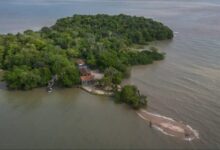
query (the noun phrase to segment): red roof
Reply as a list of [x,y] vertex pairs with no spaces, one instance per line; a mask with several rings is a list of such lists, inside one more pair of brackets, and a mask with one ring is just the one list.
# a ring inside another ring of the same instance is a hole
[[94,76],[92,75],[88,75],[86,76],[82,76],[80,77],[81,81],[90,81],[94,79]]
[[91,73],[91,71],[87,68],[80,68],[80,72],[82,76],[90,75]]

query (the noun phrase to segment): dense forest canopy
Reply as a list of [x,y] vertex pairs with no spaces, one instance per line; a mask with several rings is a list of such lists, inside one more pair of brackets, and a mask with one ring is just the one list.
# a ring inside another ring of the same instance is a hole
[[139,44],[143,45],[150,41],[170,39],[173,38],[173,31],[161,23],[142,17],[123,15],[124,14],[114,16],[98,14],[99,15],[75,15],[70,17],[59,19],[56,24],[50,27],[44,27],[39,31],[35,32],[31,30],[27,30],[23,33],[0,35],[0,68],[6,71],[4,78],[7,83],[9,88],[14,89],[29,89],[46,85],[51,76],[56,74],[58,77],[58,82],[60,85],[69,87],[73,85],[79,84],[79,71],[74,61],[78,58],[83,58],[90,67],[99,69],[104,72],[106,69],[111,68],[116,70],[120,76],[124,76],[126,74],[128,66],[142,64],[147,64],[151,63],[155,60],[160,60],[164,58],[163,54],[159,53],[155,50],[138,52],[130,49],[133,45]]

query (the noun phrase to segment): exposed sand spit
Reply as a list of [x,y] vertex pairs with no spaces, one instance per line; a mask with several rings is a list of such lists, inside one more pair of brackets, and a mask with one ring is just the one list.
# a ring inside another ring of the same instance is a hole
[[151,113],[146,111],[147,110],[140,109],[142,110],[137,111],[137,114],[143,119],[149,122],[149,125],[162,132],[167,135],[168,135],[180,138],[185,140],[189,140],[190,141],[194,139],[198,139],[199,137],[199,136],[198,132],[188,125],[187,125],[182,122],[175,121],[174,119],[163,116],[156,114]]

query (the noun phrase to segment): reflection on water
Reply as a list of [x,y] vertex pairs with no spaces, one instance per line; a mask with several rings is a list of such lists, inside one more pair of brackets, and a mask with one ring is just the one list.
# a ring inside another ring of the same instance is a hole
[[220,3],[216,0],[160,0],[156,1],[148,0],[145,1],[141,0],[136,1],[128,0],[119,1],[107,0],[103,1],[99,0],[89,0],[81,1],[71,0],[57,1],[45,0],[38,1],[34,0],[23,0],[15,1],[0,1],[0,32],[3,33],[22,31],[29,28],[38,29],[43,26],[53,24],[57,18],[65,16],[70,16],[74,13],[87,14],[105,13],[114,14],[122,13],[152,17],[163,22],[172,28],[175,32],[175,38],[171,41],[155,42],[152,44],[158,47],[167,54],[165,60],[148,66],[138,66],[133,68],[131,78],[125,81],[136,85],[140,88],[142,93],[148,95],[149,103],[149,111],[158,113],[178,120],[182,120],[200,132],[200,140],[196,140],[189,143],[169,137],[149,128],[136,114],[127,107],[123,105],[118,105],[113,102],[111,98],[102,97],[91,95],[78,89],[57,89],[49,95],[44,89],[37,89],[25,92],[0,90],[0,148],[105,148],[186,148],[194,149],[203,148],[219,148],[220,130],[219,126],[220,122],[220,103],[219,99],[220,95],[220,63],[219,59],[220,55],[220,12]]

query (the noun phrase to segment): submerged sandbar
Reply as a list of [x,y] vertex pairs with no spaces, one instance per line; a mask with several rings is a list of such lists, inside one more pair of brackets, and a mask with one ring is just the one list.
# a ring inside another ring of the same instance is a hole
[[143,119],[149,122],[149,125],[158,129],[163,132],[163,133],[168,135],[177,137],[182,139],[191,141],[191,140],[199,138],[198,132],[196,130],[192,129],[192,127],[188,125],[183,123],[184,122],[174,120],[174,119],[163,116],[156,114],[151,113],[145,110],[141,109],[142,110],[137,111],[137,114]]

